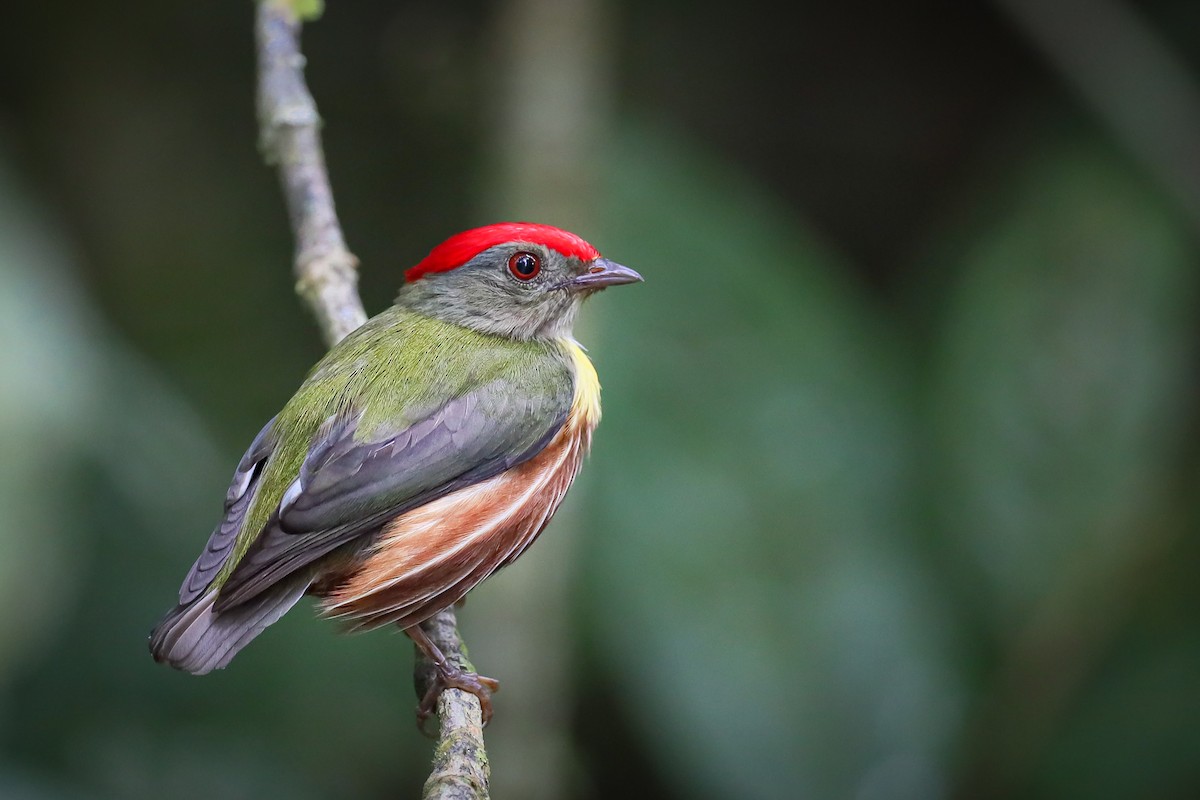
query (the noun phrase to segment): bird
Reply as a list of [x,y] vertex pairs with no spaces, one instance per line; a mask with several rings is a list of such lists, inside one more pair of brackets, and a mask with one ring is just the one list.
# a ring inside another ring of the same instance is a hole
[[463,599],[473,587],[523,554],[544,529],[579,472],[601,414],[599,379],[572,330],[583,301],[607,287],[643,281],[638,272],[603,257],[588,241],[559,227],[527,222],[502,222],[456,233],[407,270],[394,303],[338,342],[317,362],[295,393],[254,438],[234,471],[218,523],[181,585],[177,603],[152,630],[148,644],[155,660],[198,676],[226,666],[240,650],[306,595],[314,596],[321,615],[339,620],[352,632],[394,625],[403,630],[436,667],[436,677],[418,707],[418,723],[430,713],[441,690],[456,687],[478,696],[485,724],[499,683],[448,660],[419,624]]

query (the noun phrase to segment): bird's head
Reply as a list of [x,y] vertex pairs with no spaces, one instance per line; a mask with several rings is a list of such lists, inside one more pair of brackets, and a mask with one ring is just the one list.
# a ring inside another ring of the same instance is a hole
[[568,337],[583,299],[608,286],[642,281],[641,276],[633,270],[603,258],[594,247],[576,235],[552,226],[528,223],[499,223],[458,233],[433,249],[420,263],[405,272],[406,281],[397,298],[397,303],[433,317],[480,331],[523,340]]

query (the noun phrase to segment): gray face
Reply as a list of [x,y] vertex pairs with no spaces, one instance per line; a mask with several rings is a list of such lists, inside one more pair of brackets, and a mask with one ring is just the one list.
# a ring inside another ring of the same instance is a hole
[[576,282],[594,269],[593,263],[562,255],[556,251],[534,243],[506,243],[483,251],[461,267],[444,272],[431,273],[403,286],[396,303],[450,322],[485,332],[519,339],[548,338],[570,335],[575,316],[583,299],[601,286]]

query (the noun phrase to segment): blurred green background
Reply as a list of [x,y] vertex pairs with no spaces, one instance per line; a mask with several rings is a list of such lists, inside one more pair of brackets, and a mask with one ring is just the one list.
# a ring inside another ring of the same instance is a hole
[[[573,228],[647,281],[594,299],[581,329],[605,386],[606,413],[589,463],[559,517],[528,556],[472,594],[459,616],[478,668],[504,683],[488,738],[497,798],[1192,798],[1200,796],[1200,583],[1197,314],[1200,306],[1200,5],[1187,0],[841,2],[708,4],[666,0],[514,0],[460,3],[333,0],[303,39],[339,209],[371,314],[387,305],[405,269],[451,232],[494,220],[532,218]],[[397,632],[341,637],[304,602],[220,673],[198,679],[152,664],[144,643],[214,523],[231,470],[250,438],[289,396],[323,348],[292,290],[292,245],[276,177],[257,153],[251,2],[7,3],[0,35],[0,798],[392,798],[418,795],[431,750],[412,724],[411,645]]]

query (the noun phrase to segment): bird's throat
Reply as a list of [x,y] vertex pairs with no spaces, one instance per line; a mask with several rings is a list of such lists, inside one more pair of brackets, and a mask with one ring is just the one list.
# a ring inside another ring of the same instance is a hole
[[571,359],[575,374],[575,391],[570,413],[572,417],[577,417],[591,429],[599,423],[601,415],[600,384],[596,370],[581,346],[572,339],[566,338],[560,340]]

